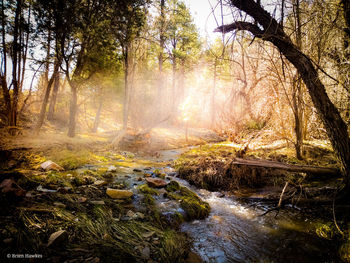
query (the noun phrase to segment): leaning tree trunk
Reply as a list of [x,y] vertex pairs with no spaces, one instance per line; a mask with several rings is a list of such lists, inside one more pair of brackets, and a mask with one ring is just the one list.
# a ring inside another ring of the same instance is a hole
[[245,30],[249,31],[255,36],[271,42],[275,45],[284,56],[294,65],[304,82],[307,88],[311,98],[325,127],[328,136],[335,152],[340,160],[345,186],[344,190],[350,195],[350,140],[346,125],[337,109],[329,98],[325,88],[320,79],[311,59],[300,51],[292,42],[290,38],[284,31],[280,24],[266,11],[259,5],[252,0],[231,0],[232,5],[245,12],[252,17],[259,23],[261,27],[248,22],[235,22],[229,25],[219,27],[215,31],[225,33],[234,30]]
[[49,107],[47,119],[49,120],[53,120],[54,119],[55,107],[58,93],[60,81],[60,77],[58,73],[55,76],[54,83],[54,87],[52,93],[50,102]]
[[53,74],[50,79],[47,85],[43,101],[42,103],[38,121],[35,128],[35,133],[38,134],[44,122],[46,111],[47,106],[51,90],[52,85],[56,76],[58,72],[59,64],[60,64],[57,60],[56,62]]

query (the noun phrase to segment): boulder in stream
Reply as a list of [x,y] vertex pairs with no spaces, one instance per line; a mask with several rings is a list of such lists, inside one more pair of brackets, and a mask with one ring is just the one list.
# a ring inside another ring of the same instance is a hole
[[150,187],[158,188],[162,188],[167,186],[168,183],[165,181],[161,179],[155,178],[147,178],[145,179]]

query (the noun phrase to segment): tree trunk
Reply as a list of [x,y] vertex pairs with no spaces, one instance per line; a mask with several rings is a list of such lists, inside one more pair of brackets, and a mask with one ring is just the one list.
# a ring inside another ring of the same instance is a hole
[[213,129],[215,126],[215,117],[216,113],[215,99],[216,91],[217,73],[217,57],[215,57],[214,63],[214,67],[213,84],[211,98],[211,128]]
[[10,108],[9,125],[12,126],[16,126],[17,124],[17,111],[19,95],[19,82],[17,74],[19,61],[18,60],[21,47],[20,47],[18,42],[20,22],[20,18],[22,11],[22,0],[18,0],[15,13],[14,32],[12,52],[12,80],[13,92],[11,110]]
[[161,18],[159,32],[160,30],[159,40],[159,44],[160,50],[158,56],[159,77],[157,91],[156,100],[154,103],[155,114],[156,118],[154,121],[156,122],[160,119],[161,119],[164,106],[163,93],[164,95],[164,86],[163,65],[163,56],[165,45],[164,24],[165,26],[165,0],[160,0],[160,20]]
[[59,88],[60,81],[60,77],[58,72],[55,76],[54,82],[54,86],[51,97],[47,119],[51,121],[52,120],[54,120],[54,115],[56,102]]
[[100,119],[100,118],[103,102],[102,98],[99,103],[99,105],[95,118],[93,127],[92,132],[95,133],[97,132]]
[[76,132],[76,122],[77,104],[77,83],[76,85],[75,81],[70,81],[71,91],[70,110],[69,118],[68,131],[68,136],[70,137],[74,137]]
[[176,58],[174,54],[172,56],[172,97],[171,106],[172,104],[171,111],[171,115],[173,115],[173,118],[171,119],[174,119],[176,108],[176,104],[177,100],[176,98],[177,94],[176,85],[176,66],[177,68],[176,62]]
[[232,24],[220,27],[215,31],[222,32],[228,32],[234,30],[248,30],[257,37],[267,40],[274,44],[285,57],[296,67],[308,90],[311,98],[325,127],[328,136],[332,144],[333,148],[341,163],[342,173],[344,177],[345,189],[348,195],[350,192],[350,141],[347,126],[341,117],[339,112],[327,95],[326,90],[319,77],[317,71],[313,65],[311,59],[300,51],[292,42],[277,22],[271,15],[252,0],[231,0],[232,5],[245,12],[256,20],[257,20],[261,27],[248,22],[236,22]]
[[[303,149],[303,111],[304,113],[303,106],[303,100],[302,85],[299,74],[296,74],[295,78],[293,81],[293,89],[294,91],[293,96],[295,128],[296,141],[295,145],[296,155],[297,159],[301,160],[303,159],[302,155]],[[301,50],[302,46],[301,32],[300,11],[299,4],[299,0],[293,0],[293,9],[295,20],[296,44],[297,48]]]
[[130,89],[129,84],[130,86],[129,79],[130,72],[129,57],[129,45],[128,45],[125,50],[124,59],[124,93],[123,112],[123,124],[122,129],[127,131],[129,112],[129,105],[130,99],[129,101],[130,95]]
[[58,74],[58,70],[59,66],[60,66],[58,61],[57,60],[54,69],[54,71],[47,85],[43,101],[42,103],[38,121],[36,126],[35,129],[35,133],[37,134],[39,133],[42,126],[45,118],[46,110],[50,94],[52,85],[57,74]]

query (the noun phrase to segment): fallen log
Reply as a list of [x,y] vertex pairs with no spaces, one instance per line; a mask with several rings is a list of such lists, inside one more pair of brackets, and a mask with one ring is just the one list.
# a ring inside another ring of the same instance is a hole
[[304,165],[300,165],[288,164],[280,162],[264,160],[252,160],[239,158],[235,158],[231,163],[231,165],[245,165],[245,166],[275,169],[288,171],[293,172],[307,173],[308,174],[319,175],[340,176],[341,174],[339,169],[337,168],[323,167]]

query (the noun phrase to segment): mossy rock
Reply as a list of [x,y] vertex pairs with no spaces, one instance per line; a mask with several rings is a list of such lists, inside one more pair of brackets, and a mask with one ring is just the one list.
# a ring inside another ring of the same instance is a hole
[[166,190],[169,192],[174,192],[179,190],[180,188],[180,187],[179,183],[175,181],[171,181],[166,187]]
[[142,184],[144,185],[140,185],[138,188],[139,192],[144,193],[142,194],[158,195],[159,195],[159,191],[155,190],[157,189],[150,188],[147,184]]
[[179,190],[175,192],[170,192],[168,195],[169,198],[180,201],[180,207],[184,210],[186,214],[185,219],[189,221],[196,219],[203,219],[207,217],[209,215],[210,211],[210,205],[206,202],[202,201],[197,194],[188,189],[188,188],[180,186]]

